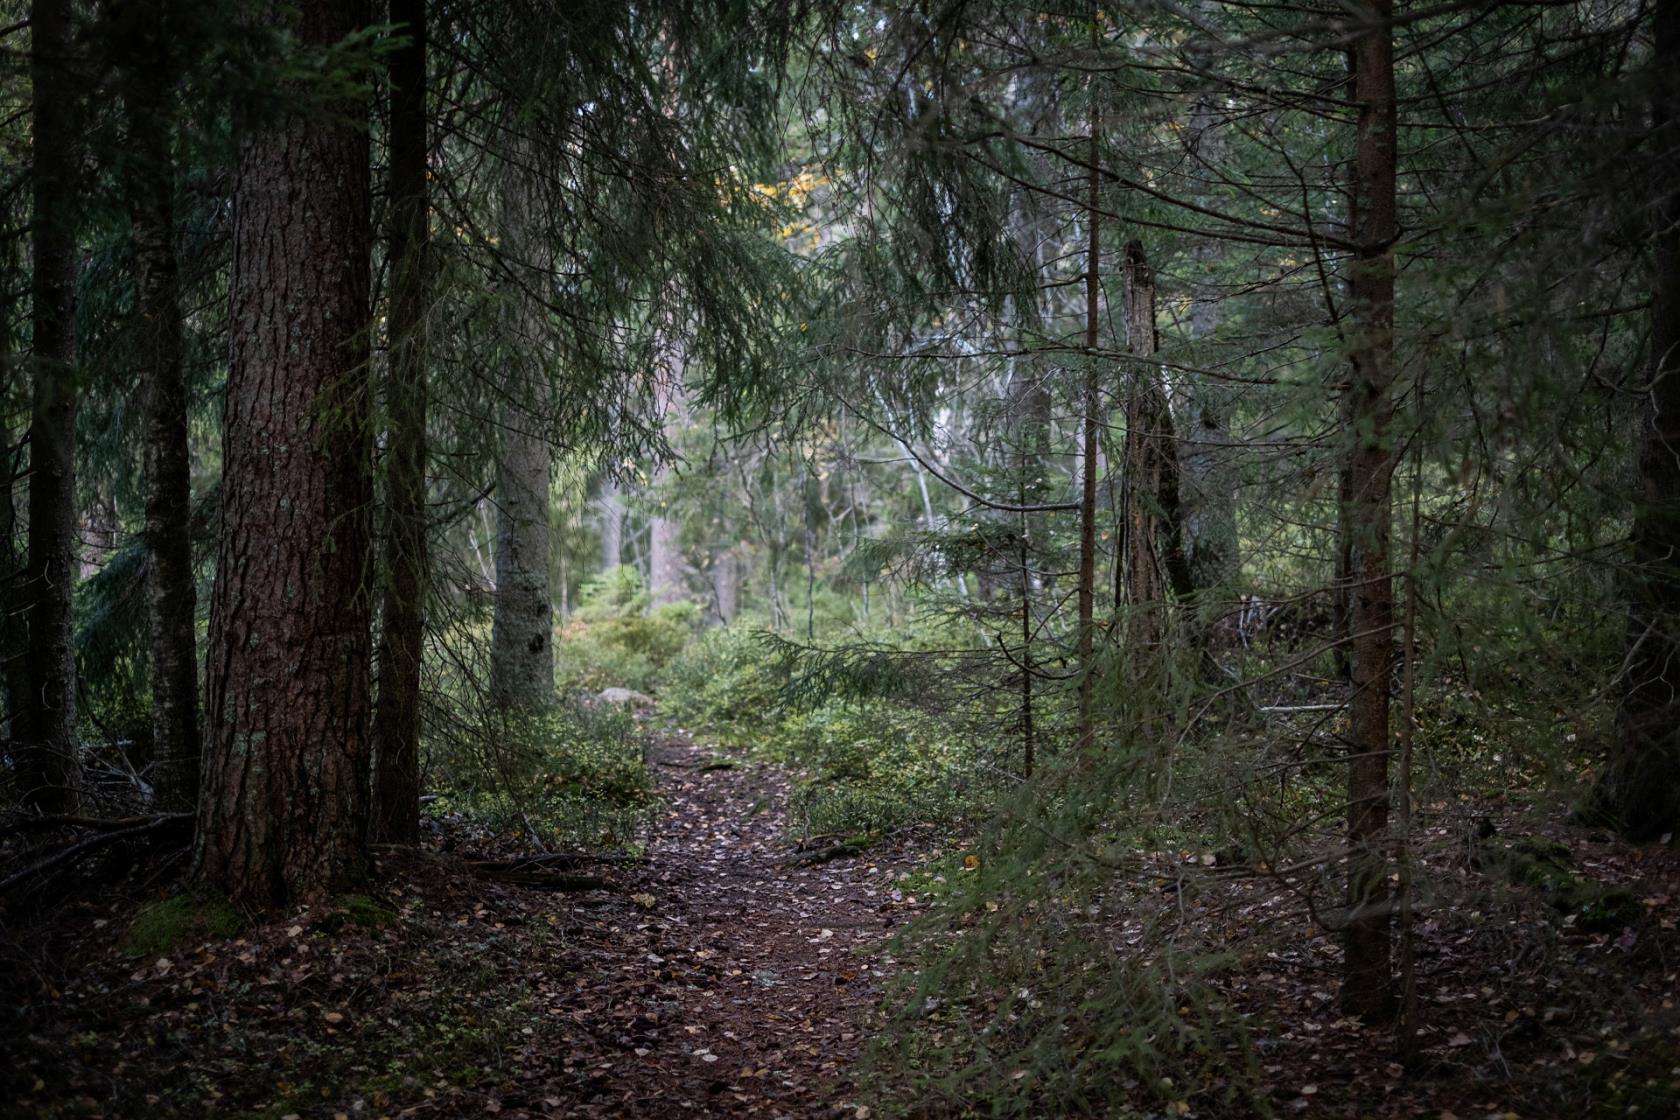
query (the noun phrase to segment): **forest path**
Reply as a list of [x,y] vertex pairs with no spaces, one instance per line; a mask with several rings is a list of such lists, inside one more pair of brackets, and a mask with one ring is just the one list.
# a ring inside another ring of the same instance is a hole
[[789,774],[778,767],[721,758],[681,735],[662,736],[650,753],[664,802],[645,863],[619,894],[591,909],[594,918],[568,931],[573,951],[597,963],[574,976],[580,1010],[590,1018],[589,1034],[605,1048],[598,1058],[578,1053],[567,1059],[582,1106],[572,1114],[650,1117],[709,1115],[785,1117],[854,1116],[857,1108],[847,1097],[847,1073],[861,1048],[888,969],[882,955],[893,928],[914,902],[893,887],[894,868],[865,854],[809,866],[794,865],[788,822]]

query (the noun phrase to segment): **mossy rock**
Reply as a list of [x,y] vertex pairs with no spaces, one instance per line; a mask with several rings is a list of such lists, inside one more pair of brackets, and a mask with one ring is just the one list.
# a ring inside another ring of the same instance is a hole
[[129,955],[139,957],[162,955],[183,945],[211,938],[226,938],[237,934],[246,926],[243,917],[224,901],[182,894],[143,907],[124,938],[123,951]]
[[1643,910],[1634,895],[1625,889],[1584,878],[1573,870],[1569,848],[1558,842],[1535,836],[1494,837],[1476,842],[1476,859],[1484,874],[1517,885],[1539,890],[1551,907],[1563,914],[1575,914],[1575,929],[1602,932],[1621,928],[1639,919]]
[[1572,889],[1549,899],[1553,906],[1562,912],[1576,915],[1575,928],[1591,932],[1611,932],[1632,924],[1642,916],[1643,908],[1633,893],[1624,888],[1588,881],[1578,881]]

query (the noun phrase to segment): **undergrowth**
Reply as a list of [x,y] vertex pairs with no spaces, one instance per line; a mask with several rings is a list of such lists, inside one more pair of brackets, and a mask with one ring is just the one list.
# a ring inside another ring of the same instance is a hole
[[684,602],[654,606],[635,568],[622,566],[608,570],[585,583],[580,594],[581,604],[562,628],[556,645],[557,675],[563,690],[592,693],[611,687],[625,687],[646,693],[654,691],[665,665],[687,645],[700,627],[700,610],[694,603]]
[[790,805],[797,829],[807,835],[879,834],[912,825],[952,823],[980,806],[993,785],[996,748],[993,738],[974,729],[997,723],[990,712],[927,712],[903,700],[801,687],[800,667],[768,633],[740,624],[707,632],[672,659],[661,681],[661,709],[675,722],[733,747],[790,766],[798,776]]
[[633,847],[640,841],[657,801],[652,777],[643,755],[643,741],[631,715],[619,707],[563,707],[535,717],[489,719],[481,737],[440,746],[432,755],[433,769],[444,780],[430,810],[440,816],[459,814],[498,832],[536,837],[545,843],[569,847]]

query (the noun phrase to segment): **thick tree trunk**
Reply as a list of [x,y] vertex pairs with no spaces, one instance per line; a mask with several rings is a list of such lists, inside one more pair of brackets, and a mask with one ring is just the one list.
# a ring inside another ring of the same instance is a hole
[[80,95],[70,61],[73,53],[70,0],[32,0],[30,9],[33,149],[32,338],[28,561],[21,581],[27,632],[28,701],[17,711],[16,780],[25,804],[46,812],[74,812],[79,804],[80,771],[72,610],[77,538],[74,443],[77,410],[75,313],[77,160],[74,109]]
[[385,547],[382,625],[378,656],[379,688],[373,723],[375,772],[371,837],[378,842],[412,843],[418,839],[420,700],[420,685],[429,572],[426,470],[428,237],[425,0],[390,0],[390,20],[407,40],[389,55],[390,222],[388,237],[391,282],[387,387],[388,431],[386,478],[388,524]]
[[1614,749],[1598,790],[1598,798],[1632,840],[1644,841],[1680,831],[1680,194],[1675,193],[1680,169],[1680,16],[1680,1],[1662,0],[1656,5],[1654,67],[1660,81],[1653,116],[1654,186],[1663,199],[1653,237],[1653,275],[1651,383],[1646,394],[1638,456],[1639,486],[1632,533],[1628,643]]
[[171,152],[176,72],[172,41],[180,31],[165,19],[130,26],[122,85],[129,124],[128,200],[137,280],[136,334],[146,369],[144,460],[146,591],[152,701],[153,752],[159,801],[170,808],[191,809],[197,799],[201,756],[198,702],[198,665],[195,628],[196,592],[190,536],[191,503],[188,425],[189,393],[185,374],[173,204],[174,166]]
[[1359,106],[1354,202],[1355,257],[1350,266],[1349,291],[1353,327],[1349,494],[1347,517],[1351,555],[1350,649],[1353,692],[1350,715],[1348,795],[1348,882],[1342,1005],[1347,1012],[1374,1020],[1394,1012],[1387,853],[1393,600],[1390,554],[1391,484],[1394,465],[1389,431],[1392,415],[1397,150],[1391,0],[1373,0],[1369,14],[1374,24],[1362,30],[1356,42],[1355,98]]
[[[535,344],[530,301],[518,284],[512,287],[506,305],[511,365],[510,396],[502,411],[496,504],[495,590],[489,686],[492,702],[502,713],[531,715],[547,711],[554,703],[553,610],[549,578],[550,548],[549,499],[553,452],[544,430],[549,396],[547,382],[540,364],[521,348]],[[504,170],[502,203],[503,243],[518,270],[536,249],[523,223],[533,203],[525,178],[524,159]],[[521,278],[534,284],[534,270]]]
[[[364,874],[369,773],[371,488],[367,366],[370,234],[367,131],[316,113],[267,119],[241,137],[235,191],[230,316],[231,354],[225,406],[221,533],[212,604],[207,706],[209,751],[199,813],[197,875],[239,905],[265,910],[320,897]],[[318,50],[364,26],[366,6],[341,0],[297,0],[265,9],[271,26]],[[351,100],[334,108],[352,118],[366,107]]]

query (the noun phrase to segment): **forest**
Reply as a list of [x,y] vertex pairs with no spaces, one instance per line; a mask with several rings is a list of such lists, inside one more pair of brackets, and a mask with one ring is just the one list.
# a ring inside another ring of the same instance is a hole
[[22,1118],[1071,1117],[1623,1118],[1680,1114],[1680,0],[0,0],[0,1114]]

